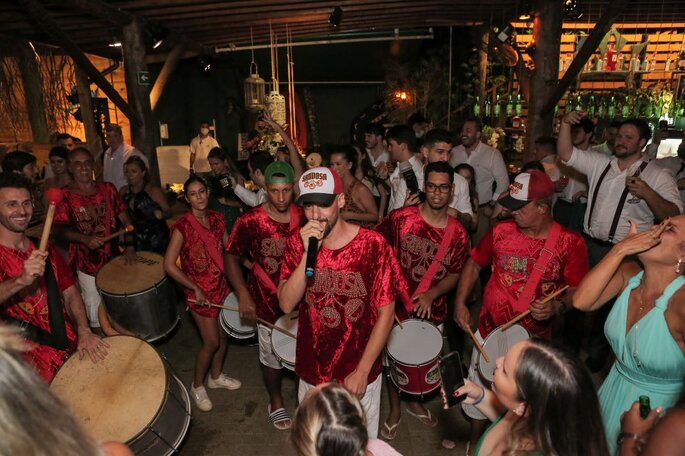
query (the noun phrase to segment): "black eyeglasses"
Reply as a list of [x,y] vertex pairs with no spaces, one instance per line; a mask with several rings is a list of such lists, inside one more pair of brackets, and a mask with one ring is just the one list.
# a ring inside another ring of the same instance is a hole
[[428,181],[425,185],[425,190],[428,192],[434,192],[438,191],[441,193],[446,193],[450,191],[451,191],[452,185],[453,184],[440,184],[440,185],[429,182]]

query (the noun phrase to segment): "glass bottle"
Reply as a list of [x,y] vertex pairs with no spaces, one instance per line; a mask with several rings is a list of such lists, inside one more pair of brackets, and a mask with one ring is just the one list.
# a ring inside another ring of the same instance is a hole
[[473,112],[474,116],[479,117],[481,109],[480,108],[480,100],[479,96],[477,96],[473,108]]
[[610,102],[607,110],[607,114],[610,119],[614,119],[615,117],[616,111],[615,96],[611,95]]
[[624,118],[628,118],[630,114],[630,110],[629,97],[625,95],[622,106],[621,111],[621,116]]
[[507,117],[511,117],[513,114],[514,109],[513,100],[513,96],[511,93],[508,97],[506,106],[505,111]]
[[595,117],[595,112],[596,108],[595,103],[595,97],[594,95],[590,95],[588,104],[587,109],[587,113],[589,118],[591,118],[591,119]]
[[520,92],[518,93],[517,93],[515,109],[516,115],[520,117],[522,116],[522,103],[521,96]]
[[499,92],[496,96],[496,100],[494,108],[494,116],[498,119],[501,113],[501,104]]
[[485,117],[489,119],[491,116],[492,111],[491,108],[491,104],[490,97],[488,96],[485,101],[484,112]]

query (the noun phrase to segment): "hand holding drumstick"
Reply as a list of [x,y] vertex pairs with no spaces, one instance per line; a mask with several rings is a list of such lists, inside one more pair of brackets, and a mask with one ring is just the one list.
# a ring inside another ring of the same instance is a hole
[[529,315],[531,315],[534,319],[543,321],[552,317],[556,311],[552,303],[555,298],[560,295],[570,287],[566,285],[542,300],[537,300],[530,304],[529,309],[515,317],[508,322],[504,324],[502,328],[506,329],[519,321]]

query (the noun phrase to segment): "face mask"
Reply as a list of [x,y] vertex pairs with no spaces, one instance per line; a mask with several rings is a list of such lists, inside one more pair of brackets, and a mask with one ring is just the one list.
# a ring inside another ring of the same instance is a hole
[[201,128],[200,131],[202,135],[208,135],[210,130],[208,129],[210,128]]
[[421,139],[424,135],[425,132],[423,131],[422,131],[415,132],[415,135],[417,139]]

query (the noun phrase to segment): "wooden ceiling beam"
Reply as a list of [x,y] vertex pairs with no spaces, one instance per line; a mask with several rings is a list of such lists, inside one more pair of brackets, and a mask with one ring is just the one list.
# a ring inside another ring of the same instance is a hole
[[74,9],[104,21],[112,23],[122,27],[129,25],[132,23],[136,16],[107,2],[96,0],[61,0],[63,5]]

